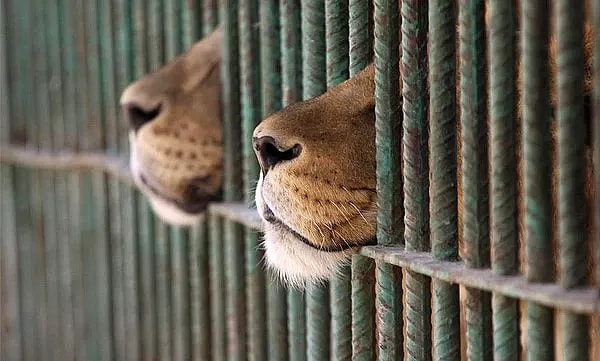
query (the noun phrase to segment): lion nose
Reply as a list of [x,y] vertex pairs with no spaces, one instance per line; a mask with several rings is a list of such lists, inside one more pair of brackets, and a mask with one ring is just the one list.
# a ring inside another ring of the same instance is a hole
[[288,161],[298,157],[301,152],[302,147],[298,144],[284,150],[276,141],[272,136],[263,136],[258,138],[256,137],[253,138],[253,146],[261,168],[265,175],[272,167],[281,162]]
[[135,131],[139,130],[142,126],[156,118],[160,114],[161,110],[161,104],[153,107],[144,107],[134,101],[129,101],[121,105],[129,122],[131,128]]

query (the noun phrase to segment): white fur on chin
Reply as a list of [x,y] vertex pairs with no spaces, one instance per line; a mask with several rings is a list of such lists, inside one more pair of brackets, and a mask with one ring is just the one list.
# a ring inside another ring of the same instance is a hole
[[319,284],[336,276],[344,265],[348,264],[354,251],[350,250],[335,252],[320,251],[306,244],[297,238],[287,230],[277,225],[264,221],[263,215],[265,203],[262,196],[263,177],[261,173],[258,183],[255,196],[256,205],[259,214],[263,220],[264,230],[264,243],[267,265],[277,273],[281,279],[289,285],[295,287],[302,288],[309,284]]
[[169,224],[180,226],[190,226],[196,224],[204,218],[204,213],[194,214],[186,213],[170,202],[159,197],[149,190],[145,184],[141,181],[140,176],[139,162],[137,158],[135,142],[135,135],[132,131],[129,133],[130,149],[130,166],[132,175],[135,183],[140,190],[150,202],[152,208],[154,212],[160,219]]

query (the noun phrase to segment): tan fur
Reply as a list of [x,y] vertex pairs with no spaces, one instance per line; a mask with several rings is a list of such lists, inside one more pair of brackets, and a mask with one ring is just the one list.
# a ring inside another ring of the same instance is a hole
[[122,94],[121,102],[125,108],[133,105],[147,112],[159,109],[159,114],[152,120],[142,126],[131,135],[132,166],[137,183],[146,195],[165,198],[186,213],[185,207],[189,206],[200,213],[203,209],[201,203],[207,203],[219,193],[221,187],[223,150],[220,111],[220,83],[219,74],[221,30],[217,30],[164,67],[153,73],[145,76],[129,86]]

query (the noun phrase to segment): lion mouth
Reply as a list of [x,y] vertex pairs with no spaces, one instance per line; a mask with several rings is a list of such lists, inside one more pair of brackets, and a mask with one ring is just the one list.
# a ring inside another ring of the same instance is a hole
[[139,178],[141,182],[144,186],[152,195],[161,199],[173,205],[182,211],[188,214],[199,214],[205,212],[207,208],[209,202],[213,200],[214,197],[210,197],[192,202],[182,202],[161,192],[161,191],[154,186],[152,184],[144,175],[140,173]]
[[343,244],[331,245],[324,246],[326,245],[317,246],[308,239],[293,229],[280,219],[281,218],[276,217],[272,210],[265,203],[261,218],[271,224],[276,226],[290,234],[300,241],[318,251],[334,253],[332,252],[341,252],[358,248],[364,245],[371,244],[376,244],[375,240],[370,240],[364,243],[356,244],[349,244],[347,243]]

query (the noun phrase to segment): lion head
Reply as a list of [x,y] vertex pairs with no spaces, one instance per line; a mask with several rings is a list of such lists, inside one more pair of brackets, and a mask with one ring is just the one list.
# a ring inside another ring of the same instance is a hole
[[322,281],[335,274],[340,268],[360,246],[374,243],[376,234],[376,186],[374,88],[374,67],[370,66],[362,72],[317,98],[292,105],[262,121],[254,130],[253,145],[261,168],[261,172],[256,192],[256,205],[264,224],[266,254],[268,263],[290,284],[301,284],[307,281]]
[[219,73],[221,32],[216,30],[173,61],[157,71],[143,77],[126,88],[121,97],[121,103],[130,125],[130,167],[136,184],[149,200],[154,211],[165,221],[180,225],[191,224],[201,218],[209,202],[219,198],[222,180],[222,161],[223,155],[220,113],[220,84]]

